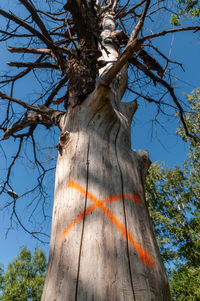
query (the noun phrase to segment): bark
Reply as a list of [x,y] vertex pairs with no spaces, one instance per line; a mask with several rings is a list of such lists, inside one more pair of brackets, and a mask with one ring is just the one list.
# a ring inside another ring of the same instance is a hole
[[[165,301],[170,300],[167,280],[155,239],[144,197],[143,181],[148,163],[145,154],[131,152],[129,127],[125,128],[118,115],[113,108],[104,87],[91,94],[82,106],[77,106],[64,120],[57,166],[50,253],[48,269],[42,300],[54,300],[58,301],[69,300],[161,300]],[[120,196],[116,201],[101,201],[115,196]],[[91,194],[95,197],[97,202],[104,202],[99,204],[95,203]],[[91,206],[95,207],[89,214]],[[136,106],[132,104],[133,112]],[[101,207],[102,204],[110,210]],[[133,200],[131,195],[135,196]]]
[[70,106],[68,112],[62,119],[61,125],[62,131],[60,138],[56,175],[52,228],[48,269],[43,293],[42,301],[68,301],[75,300],[86,301],[93,300],[98,301],[102,300],[166,301],[170,300],[169,288],[164,266],[161,259],[154,234],[145,199],[144,190],[144,181],[150,161],[147,152],[135,152],[131,150],[130,125],[137,106],[137,102],[126,103],[120,102],[127,86],[127,69],[125,65],[109,87],[102,85],[101,79],[118,59],[118,50],[112,40],[112,34],[115,28],[112,16],[108,15],[104,17],[101,50],[103,60],[107,62],[106,66],[100,70],[100,80],[95,89],[82,104],[74,107]]

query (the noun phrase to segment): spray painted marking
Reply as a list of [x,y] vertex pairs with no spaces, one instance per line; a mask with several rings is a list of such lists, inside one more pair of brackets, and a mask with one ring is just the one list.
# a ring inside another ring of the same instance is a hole
[[[89,192],[88,192],[81,186],[75,182],[73,181],[69,181],[66,187],[70,187],[75,189],[85,196],[87,195],[87,198],[91,200],[94,204],[93,204],[89,206],[83,211],[67,226],[61,234],[60,237],[61,240],[66,236],[73,227],[74,225],[80,221],[85,217],[91,212],[98,208],[107,216],[116,227],[121,234],[125,239],[128,238],[128,240],[137,252],[137,253],[141,260],[145,265],[152,266],[154,265],[154,260],[150,254],[139,244],[133,236],[117,218],[105,205],[105,203],[110,203],[122,199],[122,194],[111,196],[106,198],[102,200],[100,200],[94,196],[94,195]],[[131,199],[137,203],[140,204],[140,200],[137,195],[131,194],[124,194],[124,198]]]

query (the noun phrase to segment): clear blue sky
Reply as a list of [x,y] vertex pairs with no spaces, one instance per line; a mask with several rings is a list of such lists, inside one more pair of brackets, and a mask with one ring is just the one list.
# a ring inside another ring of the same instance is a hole
[[[152,127],[151,119],[154,120],[154,110],[150,106],[139,100],[139,108],[135,116],[132,131],[132,144],[134,149],[145,149],[149,150],[151,161],[156,161],[165,162],[168,166],[172,167],[177,164],[181,165],[186,156],[187,150],[187,146],[179,139],[175,133],[177,125],[175,121],[164,122],[168,133],[159,128]],[[199,58],[200,50],[200,41],[197,33],[195,36],[188,32],[186,33],[179,33],[173,36],[159,38],[158,45],[164,49],[166,54],[170,52],[171,42],[173,40],[171,59],[182,63],[186,72],[183,72],[179,67],[175,70],[177,78],[177,94],[182,97],[182,92],[190,93],[194,89],[200,85],[200,76],[199,78],[200,62]],[[41,244],[36,240],[32,238],[19,227],[13,224],[13,229],[11,229],[6,238],[5,235],[9,225],[9,221],[10,211],[4,210],[0,215],[1,230],[0,235],[1,248],[0,253],[0,262],[5,266],[17,255],[21,246],[26,245],[32,250],[36,247],[42,247],[48,255],[49,246]],[[12,175],[15,190],[20,194],[22,188],[30,186],[32,179],[32,171],[26,168],[21,159],[21,163]],[[21,94],[33,93],[35,88],[34,84],[28,80],[20,84],[15,92],[16,97],[21,98]],[[5,48],[1,48],[0,51],[1,58],[0,63],[0,68],[1,72],[6,69],[5,63],[8,59],[8,55]],[[10,141],[5,141],[3,146],[9,156],[15,147],[13,139]],[[0,7],[4,8],[8,6],[15,7],[15,14],[19,9],[19,7],[16,8],[12,1],[1,0]],[[49,202],[49,206],[50,212],[53,201],[53,180],[52,178],[49,187],[49,191],[51,195]],[[0,172],[5,166],[5,162],[4,157],[0,157]],[[44,144],[47,139],[45,132],[41,131],[40,133]],[[4,201],[6,196],[0,195],[0,205]],[[134,96],[127,93],[126,97],[131,101]],[[23,203],[18,206],[24,210],[25,204]],[[50,220],[46,230],[50,232]],[[169,20],[162,20],[162,22],[167,22],[170,28]],[[58,138],[56,133],[55,142],[55,146]],[[54,149],[50,155],[55,155]],[[23,198],[24,203],[29,201]],[[26,210],[22,215],[26,216]],[[0,28],[1,26],[1,18],[0,20]],[[7,45],[11,45],[10,41]]]

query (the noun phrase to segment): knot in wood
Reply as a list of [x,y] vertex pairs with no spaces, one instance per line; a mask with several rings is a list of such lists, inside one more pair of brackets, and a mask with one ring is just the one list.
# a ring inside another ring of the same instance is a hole
[[60,146],[64,146],[67,142],[69,138],[69,133],[70,132],[66,131],[62,133],[61,134],[59,140],[59,142]]

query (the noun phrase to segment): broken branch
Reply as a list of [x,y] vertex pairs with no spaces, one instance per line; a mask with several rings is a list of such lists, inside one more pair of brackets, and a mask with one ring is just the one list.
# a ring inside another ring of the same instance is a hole
[[42,54],[51,54],[51,50],[49,49],[45,49],[29,48],[24,48],[12,47],[8,47],[8,51],[12,53],[27,53]]
[[[39,54],[52,55],[52,51],[51,49],[39,48],[32,48],[16,47],[8,47],[8,51],[10,51],[12,53],[28,53]],[[66,47],[62,47],[62,48],[57,46],[56,49],[56,51],[62,53],[71,54],[72,52],[68,49]]]

